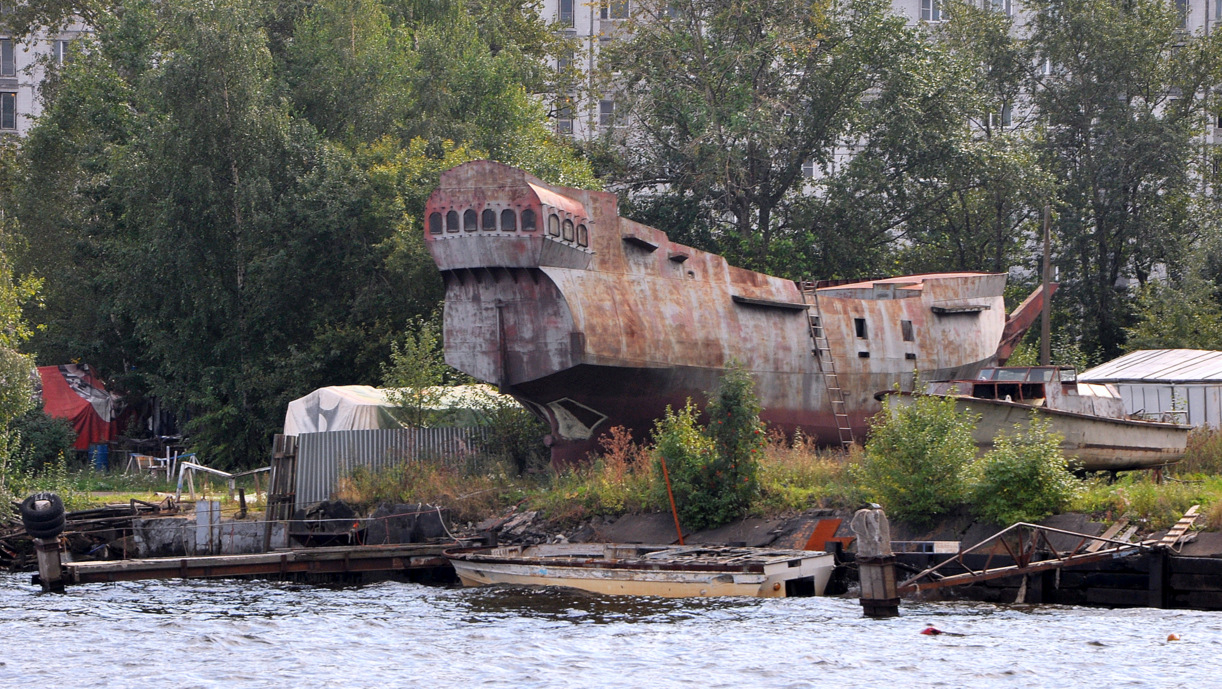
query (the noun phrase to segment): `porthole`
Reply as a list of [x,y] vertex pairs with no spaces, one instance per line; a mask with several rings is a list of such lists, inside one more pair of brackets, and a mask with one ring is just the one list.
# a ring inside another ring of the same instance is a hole
[[536,230],[536,221],[535,212],[531,209],[524,209],[521,214],[521,228],[523,232],[532,232]]
[[491,209],[485,209],[482,214],[481,223],[481,229],[485,231],[496,231],[496,212]]
[[577,243],[579,246],[586,247],[588,246],[588,234],[586,225],[582,224],[577,226]]
[[464,230],[468,232],[475,232],[478,228],[477,221],[478,223],[478,214],[473,209],[469,209],[464,212]]
[[446,228],[447,232],[459,232],[459,217],[457,211],[451,210],[446,214]]
[[572,220],[566,218],[562,224],[562,236],[565,241],[574,241],[575,237],[575,229]]
[[429,230],[430,234],[438,235],[443,233],[442,216],[439,212],[435,212],[429,215]]
[[501,217],[501,230],[507,232],[515,232],[517,229],[516,215],[514,211],[510,209],[502,210]]
[[548,234],[551,236],[556,237],[560,235],[560,226],[559,217],[555,214],[548,215]]

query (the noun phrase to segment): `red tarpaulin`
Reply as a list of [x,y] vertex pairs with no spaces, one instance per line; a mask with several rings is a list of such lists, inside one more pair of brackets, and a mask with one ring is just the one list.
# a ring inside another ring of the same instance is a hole
[[71,365],[39,367],[45,413],[53,417],[69,419],[78,435],[74,448],[81,450],[88,449],[91,444],[109,442],[115,434],[115,419],[119,410],[117,398],[106,390],[101,380],[95,378],[89,365]]

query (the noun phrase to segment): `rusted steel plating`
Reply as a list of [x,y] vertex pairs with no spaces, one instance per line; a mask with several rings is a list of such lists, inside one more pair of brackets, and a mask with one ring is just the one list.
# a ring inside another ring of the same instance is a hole
[[[447,363],[479,379],[496,384],[550,424],[553,461],[577,461],[598,450],[597,437],[621,424],[643,439],[668,405],[680,407],[689,396],[701,404],[733,360],[753,375],[767,422],[788,431],[799,429],[830,444],[840,437],[808,326],[809,311],[795,282],[730,266],[722,257],[672,242],[664,232],[618,216],[615,194],[551,186],[517,169],[489,161],[474,161],[444,172],[426,207],[424,238],[445,282],[444,338]],[[871,395],[899,384],[910,388],[914,369],[926,380],[969,377],[994,358],[1007,321],[1002,296],[1005,274],[947,273],[828,285],[817,290],[824,331],[845,400],[846,415],[855,437],[863,437],[880,406]]]

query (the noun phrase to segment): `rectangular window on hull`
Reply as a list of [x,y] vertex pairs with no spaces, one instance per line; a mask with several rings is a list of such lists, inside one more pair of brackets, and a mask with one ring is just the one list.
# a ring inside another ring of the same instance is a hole
[[860,339],[868,339],[868,333],[866,321],[864,318],[855,318],[854,322],[856,337]]
[[910,320],[901,320],[901,328],[903,341],[914,341],[914,335],[912,323]]

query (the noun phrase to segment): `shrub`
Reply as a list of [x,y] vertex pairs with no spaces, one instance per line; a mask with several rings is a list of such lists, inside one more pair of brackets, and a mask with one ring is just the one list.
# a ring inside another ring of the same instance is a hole
[[[665,467],[655,470],[655,476],[669,476],[669,481],[681,522],[686,528],[701,529],[734,518],[724,516],[728,506],[721,489],[722,477],[711,469],[714,446],[697,421],[698,410],[689,399],[683,408],[675,412],[668,406],[664,417],[656,423],[653,438],[658,463],[665,462]],[[655,481],[655,493],[661,493],[662,502],[666,500],[664,481]]]
[[1016,423],[1014,436],[1001,433],[994,439],[994,448],[973,465],[973,481],[970,490],[972,503],[977,516],[996,524],[1007,525],[1016,522],[1032,522],[1065,509],[1081,489],[1080,484],[1070,471],[1059,445],[1064,436],[1050,431],[1048,422],[1032,412],[1030,423],[1026,429]]
[[884,403],[884,409],[871,421],[871,433],[862,461],[853,472],[865,492],[880,503],[891,517],[924,524],[963,503],[965,495],[964,471],[974,459],[976,450],[972,435],[975,420],[970,413],[957,411],[954,399],[935,396],[916,395],[909,406],[897,406],[889,397]]
[[542,441],[548,430],[544,422],[506,394],[481,404],[477,410],[477,423],[488,428],[487,454],[499,461],[503,461],[519,474],[531,474],[543,472],[549,467],[550,453]]
[[25,466],[36,471],[54,463],[61,455],[68,456],[71,452],[77,436],[72,424],[67,419],[52,417],[40,409],[33,409],[13,421],[12,427],[20,436],[20,451]]

